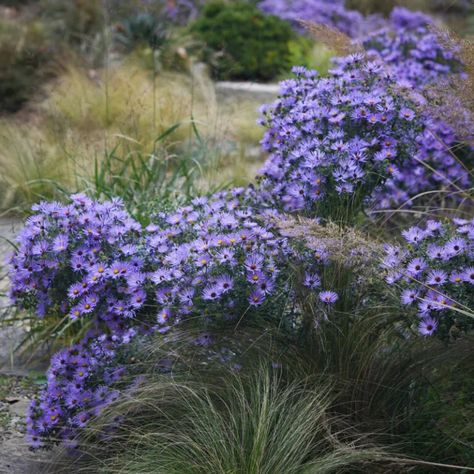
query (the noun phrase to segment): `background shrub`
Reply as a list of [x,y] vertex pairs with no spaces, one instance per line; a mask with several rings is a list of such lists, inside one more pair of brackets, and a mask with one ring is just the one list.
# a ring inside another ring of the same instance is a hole
[[296,37],[287,23],[273,16],[268,16],[259,11],[255,6],[241,2],[226,4],[219,1],[215,1],[206,5],[200,18],[192,25],[191,30],[195,35],[205,43],[204,57],[206,61],[212,65],[212,71],[214,76],[219,79],[256,80],[268,81],[289,70],[291,63],[290,41],[296,41]]
[[15,112],[26,102],[37,89],[39,85],[52,75],[52,52],[48,44],[43,26],[37,22],[16,22],[6,19],[0,19],[0,112]]

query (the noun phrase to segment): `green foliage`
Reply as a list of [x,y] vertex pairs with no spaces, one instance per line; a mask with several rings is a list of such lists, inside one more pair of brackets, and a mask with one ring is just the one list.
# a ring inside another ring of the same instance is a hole
[[15,112],[34,94],[45,80],[52,76],[51,57],[52,52],[49,48],[43,26],[37,22],[18,22],[0,19],[0,112]]
[[[434,460],[442,460],[447,463],[474,466],[474,372],[472,362],[474,342],[472,335],[446,346],[433,342],[425,347],[426,355],[424,362],[424,377],[413,381],[413,388],[416,395],[409,416],[400,428],[403,437],[408,440],[405,450],[409,455]],[[441,468],[438,472],[445,472]]]
[[288,44],[290,51],[291,57],[290,61],[292,65],[304,66],[310,69],[316,69],[320,75],[325,76],[330,67],[332,58],[334,57],[334,52],[322,43],[316,43],[311,39],[305,36],[299,36],[292,40]]
[[73,1],[53,0],[40,0],[39,6],[41,14],[45,21],[49,26],[54,37],[59,41],[83,48],[83,44],[90,44],[94,41],[95,37],[101,34],[106,24],[105,10],[101,1],[93,0],[77,0]]
[[290,69],[292,53],[289,44],[297,41],[295,34],[287,23],[273,16],[265,15],[253,5],[241,1],[229,3],[225,3],[218,1],[212,1],[205,6],[201,16],[191,27],[191,32],[205,44],[205,59],[211,65],[214,76],[219,79],[254,80],[268,81],[275,78],[280,74]]
[[[382,451],[361,447],[343,421],[331,413],[334,391],[329,382],[320,380],[303,380],[272,367],[269,358],[264,356],[264,340],[272,346],[272,341],[267,337],[254,339],[252,333],[245,334],[255,342],[244,349],[245,368],[240,372],[209,361],[209,351],[193,348],[188,334],[173,337],[179,348],[177,353],[182,355],[189,347],[189,359],[181,360],[180,369],[173,365],[173,376],[159,373],[160,357],[172,354],[169,341],[155,339],[155,345],[144,345],[134,354],[135,368],[140,367],[145,378],[143,382],[108,410],[88,429],[90,444],[85,444],[85,454],[92,455],[76,465],[85,472],[116,473],[128,474],[146,472],[169,474],[276,473],[289,474],[345,472],[349,468],[380,457]],[[106,443],[97,442],[97,433],[105,429],[116,416],[124,416],[120,429],[108,437]]]
[[[93,177],[80,184],[81,188],[87,190],[93,197],[110,199],[114,197],[120,197],[125,203],[130,213],[143,224],[148,224],[155,210],[173,207],[201,193],[203,189],[199,187],[200,180],[205,180],[206,171],[218,165],[219,156],[207,149],[205,140],[200,137],[198,130],[194,128],[195,140],[184,146],[177,155],[171,152],[162,144],[180,125],[176,124],[167,130],[154,141],[154,149],[149,154],[145,154],[135,149],[128,147],[126,141],[106,152],[104,158],[100,160],[96,159]],[[206,190],[211,191],[218,190],[218,185]]]
[[139,46],[147,46],[154,50],[158,49],[166,43],[167,33],[165,24],[161,22],[153,15],[146,13],[140,13],[126,19],[126,20],[116,25],[114,39],[116,43],[127,51],[130,51]]

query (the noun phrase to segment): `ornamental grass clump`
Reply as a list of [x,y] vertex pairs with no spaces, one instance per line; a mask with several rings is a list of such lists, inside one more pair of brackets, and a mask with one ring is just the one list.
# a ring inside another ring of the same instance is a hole
[[[319,331],[322,321],[330,319],[333,324],[340,313],[345,320],[361,308],[366,308],[374,303],[374,294],[380,296],[382,289],[375,276],[378,263],[383,253],[382,245],[372,239],[362,231],[349,227],[342,227],[332,222],[328,222],[323,225],[315,219],[287,216],[283,217],[276,215],[273,219],[280,234],[288,239],[289,244],[293,250],[292,259],[295,265],[295,296],[301,305],[302,310],[299,315],[303,329],[300,335],[307,337],[314,331]],[[308,308],[312,308],[311,315],[308,315]]]
[[408,314],[407,322],[410,327],[417,326],[419,333],[425,336],[435,334],[444,339],[455,338],[473,328],[474,314],[474,220],[460,219],[456,218],[444,224],[438,221],[428,221],[424,227],[415,226],[401,232],[408,245],[404,247],[387,245],[383,266],[386,270],[386,282],[396,287],[400,294],[400,299]]
[[269,127],[261,144],[270,155],[261,171],[261,189],[270,201],[286,211],[332,219],[339,223],[348,223],[355,220],[367,205],[373,192],[389,178],[399,173],[399,166],[417,154],[416,138],[423,130],[423,124],[417,112],[415,103],[397,92],[396,83],[380,61],[368,61],[362,54],[356,54],[338,59],[328,78],[319,78],[316,72],[295,67],[296,78],[282,82],[280,98],[271,105],[264,108],[265,117],[262,122]]

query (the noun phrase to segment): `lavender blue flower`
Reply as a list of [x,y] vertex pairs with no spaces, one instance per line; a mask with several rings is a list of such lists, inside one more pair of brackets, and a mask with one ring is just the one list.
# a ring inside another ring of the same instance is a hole
[[430,335],[435,333],[444,338],[449,337],[452,327],[467,330],[473,327],[472,319],[465,314],[472,314],[474,307],[474,227],[474,220],[455,220],[443,224],[435,221],[428,221],[424,227],[416,226],[401,233],[409,245],[403,248],[386,247],[386,256],[382,265],[389,277],[385,280],[399,289],[402,304],[418,308],[414,321],[422,335]]

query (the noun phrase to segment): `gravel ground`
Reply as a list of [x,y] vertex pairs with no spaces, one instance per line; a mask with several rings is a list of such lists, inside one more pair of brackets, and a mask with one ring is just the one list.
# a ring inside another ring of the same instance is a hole
[[29,376],[10,375],[0,374],[0,474],[31,474],[40,473],[46,465],[49,457],[47,453],[30,451],[26,443],[24,434],[25,430],[24,418],[27,407],[37,388],[34,379]]
[[[34,453],[30,451],[26,443],[24,434],[25,430],[24,421],[25,413],[29,403],[38,387],[40,373],[32,372],[29,366],[22,360],[14,354],[13,350],[25,334],[25,328],[17,326],[0,326],[0,474],[34,474],[42,471],[48,457],[47,453]],[[9,305],[8,300],[4,295],[7,289],[8,281],[5,275],[5,258],[12,248],[7,240],[14,240],[22,225],[22,221],[18,219],[0,218],[0,318],[9,315]]]
[[[22,226],[22,221],[18,219],[6,218],[0,218],[0,318],[8,317],[9,313],[9,302],[5,294],[8,288],[8,280],[6,276],[5,260],[8,254],[12,249],[11,245],[8,241],[14,241],[17,234]],[[0,328],[0,371],[3,369],[13,370],[25,368],[14,354],[14,349],[21,339],[25,332],[24,328],[17,326],[8,326],[2,325]]]

